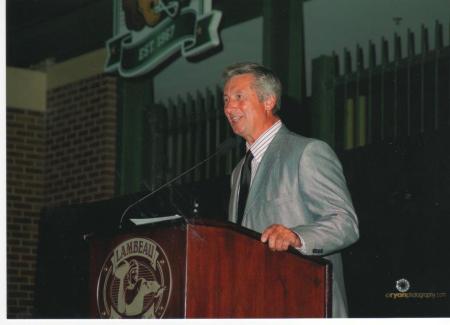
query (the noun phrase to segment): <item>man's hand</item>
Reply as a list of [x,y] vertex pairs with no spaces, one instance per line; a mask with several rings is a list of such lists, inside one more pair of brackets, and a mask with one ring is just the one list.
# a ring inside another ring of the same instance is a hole
[[284,226],[277,224],[273,224],[264,230],[261,237],[261,241],[264,243],[268,243],[270,249],[274,251],[286,251],[290,245],[296,248],[300,248],[302,244],[300,239],[297,234],[288,228]]

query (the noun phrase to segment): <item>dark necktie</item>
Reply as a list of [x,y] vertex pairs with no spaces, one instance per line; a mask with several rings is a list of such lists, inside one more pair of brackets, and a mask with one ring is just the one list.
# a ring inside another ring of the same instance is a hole
[[237,225],[241,225],[243,217],[247,199],[251,180],[251,164],[253,156],[249,149],[246,154],[243,166],[241,170],[240,185],[239,191],[238,206],[238,210]]

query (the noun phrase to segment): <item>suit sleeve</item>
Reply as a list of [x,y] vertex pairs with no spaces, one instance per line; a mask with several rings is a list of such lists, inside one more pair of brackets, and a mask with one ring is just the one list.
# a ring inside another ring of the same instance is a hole
[[305,249],[301,251],[306,255],[327,255],[344,248],[358,240],[359,236],[358,222],[339,160],[331,148],[325,143],[321,141],[313,141],[306,146],[299,162],[299,171],[300,193],[303,199],[308,214],[311,218],[311,223],[294,227],[292,230],[299,234],[305,244]]

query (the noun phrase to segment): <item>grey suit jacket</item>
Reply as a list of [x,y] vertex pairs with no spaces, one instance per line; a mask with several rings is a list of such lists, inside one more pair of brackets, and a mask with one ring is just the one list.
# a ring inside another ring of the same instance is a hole
[[[332,317],[347,317],[347,306],[341,257],[338,251],[355,242],[359,238],[358,222],[344,178],[341,165],[333,150],[325,143],[319,140],[303,137],[289,131],[286,127],[282,126],[265,153],[252,182],[243,219],[242,225],[258,232],[263,232],[265,228],[273,224],[281,224],[291,229],[300,235],[304,243],[304,254],[323,256],[331,261],[333,265],[333,300]],[[236,223],[239,176],[243,161],[242,159],[233,171],[231,179],[231,194],[229,208],[229,220]]]

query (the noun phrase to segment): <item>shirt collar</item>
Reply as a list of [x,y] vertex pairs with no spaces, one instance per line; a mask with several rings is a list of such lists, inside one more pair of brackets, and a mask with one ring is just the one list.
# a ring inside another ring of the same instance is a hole
[[278,120],[268,129],[262,134],[260,136],[253,144],[246,143],[247,150],[251,150],[255,160],[259,162],[261,161],[263,155],[272,141],[275,136],[282,126],[281,120]]

